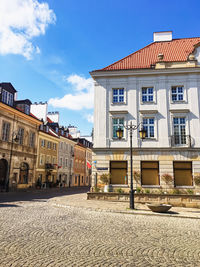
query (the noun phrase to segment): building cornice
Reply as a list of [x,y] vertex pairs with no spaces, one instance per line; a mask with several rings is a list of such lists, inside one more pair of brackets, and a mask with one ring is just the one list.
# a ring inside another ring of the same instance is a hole
[[41,131],[39,131],[39,137],[41,137],[45,138],[49,140],[53,140],[57,142],[59,142],[59,137],[54,136],[48,133]]
[[[180,151],[178,152],[185,151],[194,152],[198,151],[198,152],[200,151],[200,147],[193,148],[187,147],[167,147],[169,148],[165,147],[149,148],[139,148],[133,147],[133,154],[135,150],[136,151],[139,152],[150,151],[154,152],[167,151]],[[119,147],[114,148],[110,148],[106,147],[108,148],[93,148],[92,151],[95,152],[114,152],[118,151],[122,152],[126,152],[130,153],[130,149],[129,147],[123,148]]]
[[20,118],[35,124],[39,126],[40,125],[43,123],[39,120],[18,110],[5,104],[1,102],[0,103],[0,109],[3,109],[3,111],[8,112],[19,117]]
[[181,68],[163,69],[142,69],[124,70],[106,71],[94,71],[90,72],[90,74],[94,79],[97,78],[110,77],[129,76],[134,76],[159,75],[172,74],[170,75],[181,74],[187,74],[185,73],[192,74],[200,74],[200,67],[190,67],[188,68]]

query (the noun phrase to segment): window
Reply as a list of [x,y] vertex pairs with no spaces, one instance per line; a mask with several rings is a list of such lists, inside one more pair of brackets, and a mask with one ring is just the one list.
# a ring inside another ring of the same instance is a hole
[[24,129],[23,128],[19,128],[18,132],[19,142],[20,145],[23,145],[24,133]]
[[184,91],[183,86],[173,86],[171,89],[172,101],[183,101],[184,99]]
[[154,132],[154,118],[143,118],[143,127],[146,132],[146,138],[153,138],[155,137]]
[[184,117],[180,118],[182,117],[174,117],[173,119],[173,123],[174,139],[174,144],[177,145],[181,145],[186,144],[186,121]]
[[150,88],[142,88],[142,102],[153,102],[153,87],[148,87]]
[[30,106],[29,105],[25,105],[24,110],[27,115],[31,114],[30,113]]
[[47,146],[48,149],[51,149],[51,143],[52,142],[48,141]]
[[68,165],[68,161],[69,160],[65,159],[65,167],[69,166]]
[[5,90],[2,90],[2,102],[3,102],[11,106],[13,106],[13,94],[10,93]]
[[46,158],[46,163],[51,163],[51,156],[47,155]]
[[[113,118],[113,138],[117,138],[117,132],[116,132],[118,128],[124,129],[123,128],[124,122],[124,118]],[[124,130],[123,132],[123,138],[124,136]]]
[[45,140],[43,138],[41,141],[41,146],[44,147],[45,147]]
[[8,141],[9,140],[10,128],[10,123],[6,122],[3,122],[2,135],[2,140],[4,141]]
[[54,164],[55,166],[56,162],[56,158],[54,156],[52,159],[52,164]]
[[122,88],[120,89],[113,89],[113,103],[123,103],[124,101],[124,89]]
[[40,155],[40,165],[43,165],[44,161],[44,156],[42,155]]
[[178,162],[178,161],[173,163],[174,169],[174,180],[175,186],[192,186],[193,182],[192,181],[192,162]]
[[56,143],[53,143],[53,149],[56,150]]
[[60,157],[60,165],[62,168],[63,161],[62,157],[61,159]]
[[156,161],[142,161],[141,164],[142,183],[142,185],[151,185],[151,186],[155,185],[159,185],[159,163]]
[[127,161],[110,161],[110,167],[111,179],[110,183],[113,184],[127,184]]
[[30,131],[29,140],[29,145],[30,147],[34,147],[35,139],[35,133],[31,132]]

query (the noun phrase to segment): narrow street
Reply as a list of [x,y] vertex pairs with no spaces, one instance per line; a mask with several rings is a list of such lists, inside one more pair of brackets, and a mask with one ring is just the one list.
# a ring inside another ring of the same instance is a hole
[[46,191],[42,195],[40,192],[8,193],[1,193],[0,198],[0,266],[5,267],[9,266],[24,267],[51,266],[55,267],[72,266],[149,266],[200,266],[200,225],[199,220],[192,219],[157,217],[100,212],[72,207],[56,207],[51,205],[49,199],[67,194],[85,193],[88,189],[71,189],[67,191],[63,190]]

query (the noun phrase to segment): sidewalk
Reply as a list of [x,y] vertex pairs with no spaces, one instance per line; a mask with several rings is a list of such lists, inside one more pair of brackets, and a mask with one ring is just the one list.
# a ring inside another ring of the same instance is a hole
[[87,194],[85,193],[79,193],[81,194],[69,195],[61,196],[49,199],[48,202],[51,205],[59,207],[74,207],[78,208],[83,209],[93,210],[101,212],[111,212],[115,213],[134,214],[140,215],[157,216],[176,217],[183,218],[200,219],[200,209],[191,208],[173,207],[172,207],[168,213],[155,213],[149,210],[147,206],[143,204],[137,203],[135,203],[135,210],[130,210],[129,207],[129,203],[127,202],[117,202],[105,201],[91,200],[87,200]]

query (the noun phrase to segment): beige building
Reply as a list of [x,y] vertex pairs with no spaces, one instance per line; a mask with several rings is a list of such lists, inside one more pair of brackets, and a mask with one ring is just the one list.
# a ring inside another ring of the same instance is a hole
[[33,187],[35,184],[35,169],[37,154],[38,130],[41,122],[32,115],[30,113],[30,100],[19,101],[15,101],[15,95],[16,91],[10,83],[1,83],[0,86],[0,157],[0,190],[12,190],[16,189]]
[[37,150],[38,152],[37,156],[36,175],[37,186],[47,187],[51,187],[56,186],[57,181],[58,167],[58,154],[59,138],[57,134],[51,129],[46,125],[41,125],[39,133]]

